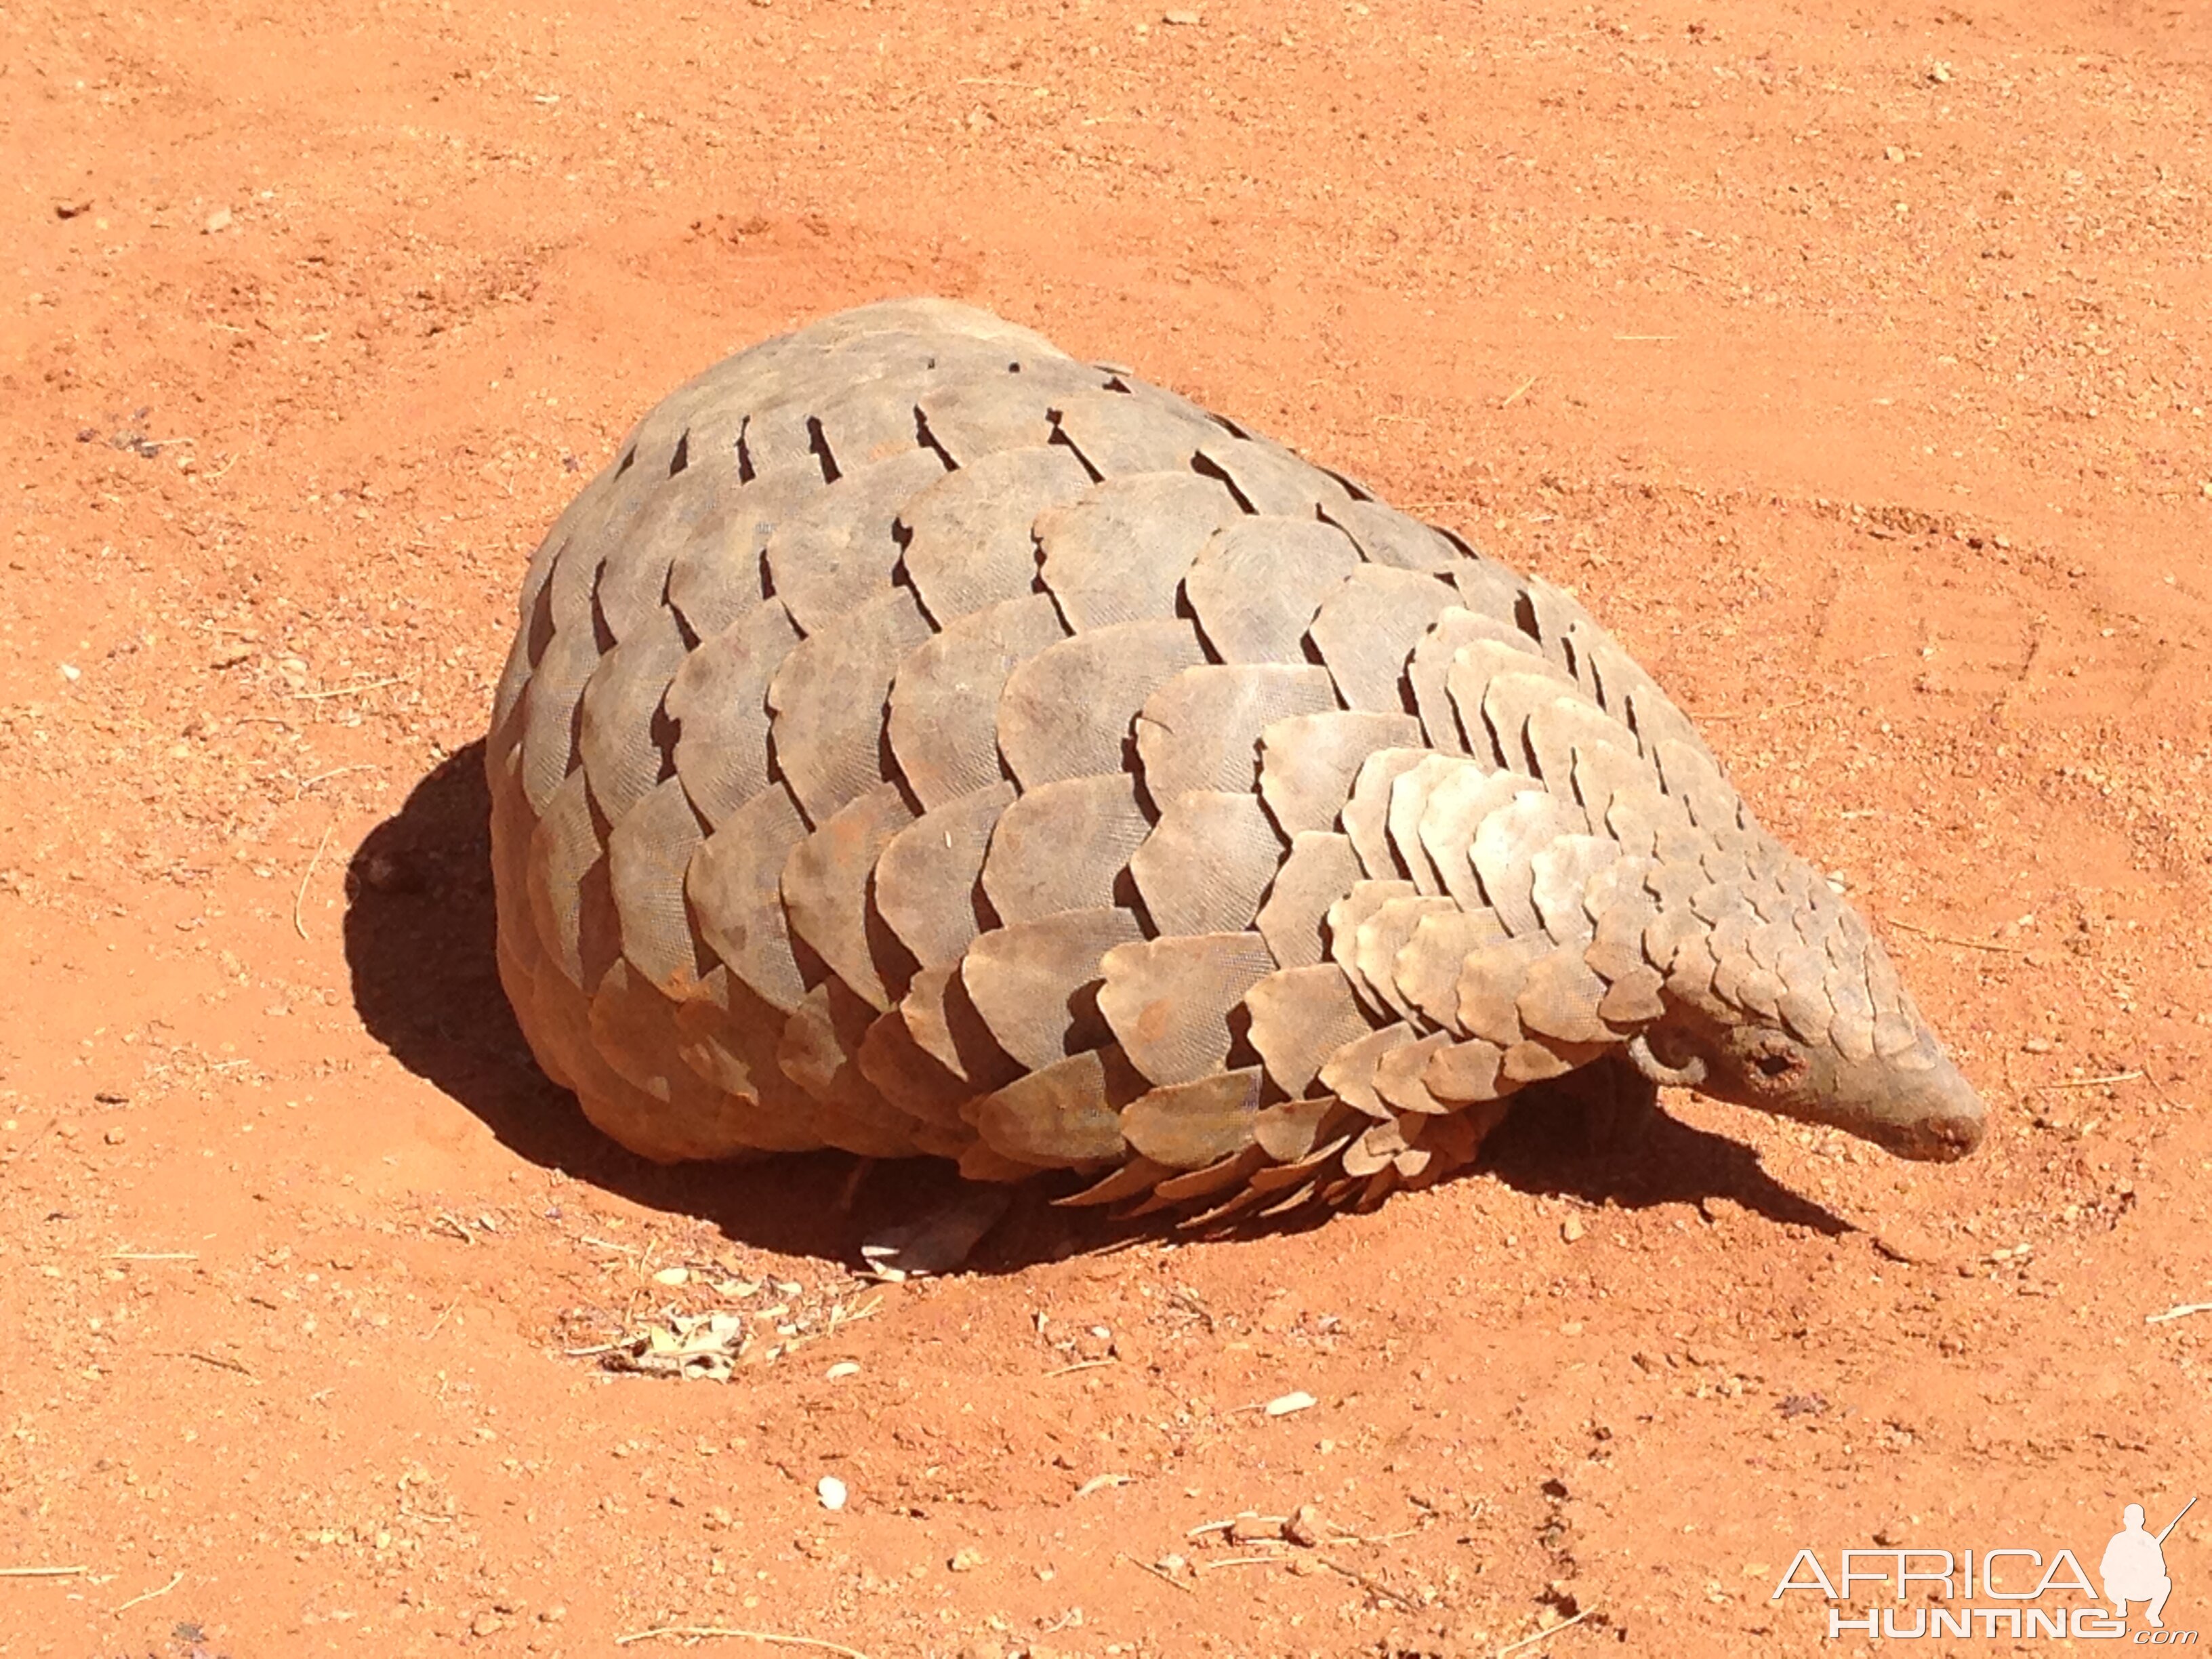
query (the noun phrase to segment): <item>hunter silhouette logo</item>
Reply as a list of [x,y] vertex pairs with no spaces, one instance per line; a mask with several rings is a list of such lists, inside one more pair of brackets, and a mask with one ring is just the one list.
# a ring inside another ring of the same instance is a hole
[[2144,1617],[2151,1629],[2163,1629],[2160,1614],[2172,1588],[2163,1557],[2163,1542],[2197,1500],[2193,1495],[2166,1528],[2154,1535],[2144,1530],[2144,1511],[2141,1504],[2130,1504],[2123,1512],[2124,1529],[2112,1537],[2103,1555],[2100,1570],[2106,1594],[2119,1619],[2125,1620],[2130,1601],[2147,1601]]
[[[2197,1501],[2192,1495],[2157,1533],[2148,1529],[2142,1504],[2128,1504],[2096,1566],[2102,1595],[2071,1548],[1998,1547],[1965,1551],[1897,1547],[1842,1550],[1833,1577],[1813,1549],[1800,1549],[1769,1599],[1777,1602],[1793,1591],[1812,1592],[1826,1601],[1826,1638],[1838,1641],[1847,1634],[1893,1640],[1972,1637],[2130,1641],[2141,1646],[2194,1646],[2196,1630],[2167,1630],[2162,1616],[2174,1586],[2163,1551],[2166,1540]],[[2141,1627],[2130,1631],[2130,1607],[2140,1609]],[[1893,1605],[1863,1607],[1850,1605],[1865,1598]]]

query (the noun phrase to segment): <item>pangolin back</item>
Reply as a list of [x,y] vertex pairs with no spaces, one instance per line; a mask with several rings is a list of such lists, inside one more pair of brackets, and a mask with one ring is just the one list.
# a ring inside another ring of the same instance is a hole
[[1911,1157],[1956,1157],[1978,1140],[1983,1114],[1860,919],[1815,872],[1762,831],[1686,716],[1578,604],[1237,424],[970,307],[922,299],[849,311],[721,362],[654,407],[546,537],[530,566],[488,743],[501,977],[540,1063],[615,1139],[662,1160],[831,1146],[870,1156],[940,1155],[978,1179],[1085,1170],[1099,1198],[1243,1204],[1370,1200],[1464,1164],[1516,1091],[1625,1054],[1646,1075],[1858,1133]]

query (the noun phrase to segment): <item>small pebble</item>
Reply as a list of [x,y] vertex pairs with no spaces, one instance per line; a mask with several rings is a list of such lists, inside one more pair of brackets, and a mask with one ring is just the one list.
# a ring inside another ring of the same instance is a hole
[[841,1510],[845,1505],[848,1496],[847,1485],[836,1476],[824,1476],[817,1483],[817,1495],[823,1508],[833,1511]]
[[1870,1241],[1877,1254],[1894,1262],[1925,1264],[1941,1260],[1946,1252],[1942,1240],[1930,1231],[1899,1216],[1871,1233]]
[[213,234],[220,233],[228,228],[234,220],[230,210],[226,208],[217,210],[210,216],[204,222],[204,229],[205,234]]
[[1565,1243],[1573,1243],[1585,1236],[1585,1225],[1578,1216],[1570,1215],[1563,1223],[1560,1230],[1562,1238]]
[[947,1561],[948,1570],[954,1572],[964,1572],[971,1571],[982,1565],[985,1559],[980,1551],[971,1547],[966,1547],[956,1552]]
[[1318,1403],[1316,1397],[1304,1391],[1296,1391],[1276,1398],[1267,1402],[1265,1407],[1266,1416],[1276,1418],[1303,1411]]

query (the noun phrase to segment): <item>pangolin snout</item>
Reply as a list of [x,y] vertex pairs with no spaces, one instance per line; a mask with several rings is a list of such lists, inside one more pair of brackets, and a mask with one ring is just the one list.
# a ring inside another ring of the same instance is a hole
[[1987,1111],[1978,1094],[1948,1056],[1937,1050],[1934,1065],[1917,1070],[1887,1066],[1879,1090],[1859,1101],[1844,1103],[1848,1111],[1836,1123],[1901,1157],[1919,1161],[1951,1162],[1968,1155],[1981,1144],[1987,1128]]
[[1911,1160],[1952,1162],[1974,1152],[1984,1136],[1988,1115],[1979,1096],[1923,1023],[1899,1052],[1847,1054],[1832,1042],[1807,1041],[1780,1026],[1722,1023],[1698,1012],[1679,1008],[1668,1024],[1645,1035],[1638,1063],[1659,1082],[1684,1082],[1711,1096],[1792,1119],[1837,1127]]

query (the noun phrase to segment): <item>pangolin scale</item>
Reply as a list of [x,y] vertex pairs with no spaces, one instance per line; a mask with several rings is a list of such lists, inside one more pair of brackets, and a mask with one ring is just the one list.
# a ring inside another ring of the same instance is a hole
[[1979,1141],[1984,1112],[1856,913],[1758,824],[1686,717],[1578,604],[1236,423],[971,307],[921,299],[852,310],[729,358],[659,403],[552,528],[530,565],[488,742],[501,976],[539,1062],[616,1140],[659,1160],[832,1146],[872,1157],[942,1156],[980,1180],[1084,1170],[1090,1198],[1234,1210],[1372,1202],[1465,1165],[1516,1092],[1603,1067],[1851,1131],[1910,1158],[1954,1158]]

